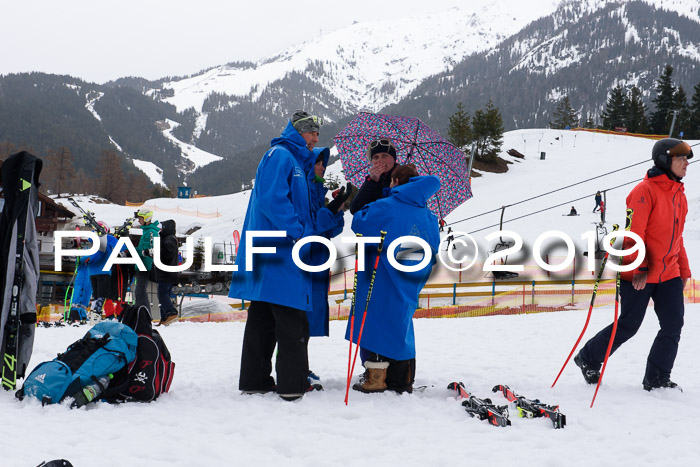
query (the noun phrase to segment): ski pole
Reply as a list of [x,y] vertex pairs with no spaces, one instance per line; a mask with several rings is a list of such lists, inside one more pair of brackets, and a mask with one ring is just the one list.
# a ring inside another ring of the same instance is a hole
[[[357,356],[359,351],[361,340],[363,330],[371,297],[374,282],[379,261],[383,248],[384,241],[387,231],[380,231],[380,240],[373,270],[369,285],[367,297],[360,328],[354,357],[351,366],[350,366],[348,382],[346,389],[346,394],[345,403],[347,406],[348,400],[348,396],[350,384]],[[352,333],[350,342],[352,343]]]
[[[587,317],[583,328],[571,351],[558,374],[551,387],[553,388],[557,382],[571,358],[585,333],[590,321],[597,293],[598,287],[602,277],[607,260],[609,256],[607,249],[605,255],[601,263],[595,283]],[[613,233],[619,229],[619,224],[613,224]],[[615,242],[613,238],[610,243],[611,245]]]
[[[71,280],[66,289],[66,292],[64,296],[64,306],[63,321],[68,321],[69,315],[69,310],[67,311],[67,305],[68,303],[68,308],[72,307],[72,303],[74,292],[75,286],[74,288],[74,283],[78,270],[80,257],[76,258],[76,266]],[[70,290],[70,302],[68,299],[68,294]]]
[[[614,318],[612,330],[599,378],[590,407],[592,408],[596,398],[604,373],[615,337],[618,321],[619,302],[621,274],[619,270],[616,275],[616,292],[615,299]],[[632,210],[627,208],[626,226],[624,230],[629,231],[631,228],[631,222]],[[620,256],[618,264],[622,265],[624,256]]]
[[[351,378],[351,370],[350,370],[352,355],[352,341],[354,329],[354,315],[356,299],[358,268],[358,243],[355,243],[355,267],[353,283],[353,293],[349,318],[350,322],[349,355],[348,359],[347,378],[345,400],[346,406],[347,403]],[[356,237],[362,237],[362,234],[358,233],[357,232]]]

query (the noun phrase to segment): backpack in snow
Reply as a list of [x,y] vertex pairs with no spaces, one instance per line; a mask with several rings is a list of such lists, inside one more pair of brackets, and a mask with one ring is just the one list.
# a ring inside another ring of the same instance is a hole
[[104,395],[105,399],[111,402],[139,401],[148,402],[156,399],[161,393],[168,392],[172,381],[175,364],[171,359],[171,355],[158,331],[152,328],[152,319],[149,309],[144,305],[127,307],[122,313],[122,323],[134,330],[138,335],[138,346],[135,360],[129,365],[127,374],[122,378],[113,380]]
[[21,389],[15,395],[21,399],[25,396],[32,396],[42,401],[42,405],[46,404],[59,403],[67,397],[73,397],[86,386],[95,382],[100,378],[112,375],[116,378],[120,373],[125,373],[129,363],[135,361],[138,336],[130,327],[115,321],[105,321],[97,324],[87,332],[83,338],[70,345],[66,351],[53,360],[39,364],[26,379]]

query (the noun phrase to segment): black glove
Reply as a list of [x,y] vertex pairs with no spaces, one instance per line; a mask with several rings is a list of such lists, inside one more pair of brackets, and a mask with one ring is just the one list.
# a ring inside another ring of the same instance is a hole
[[349,181],[346,187],[342,187],[335,198],[327,204],[327,208],[334,214],[338,212],[341,207],[349,197],[351,193],[352,189],[352,185]]

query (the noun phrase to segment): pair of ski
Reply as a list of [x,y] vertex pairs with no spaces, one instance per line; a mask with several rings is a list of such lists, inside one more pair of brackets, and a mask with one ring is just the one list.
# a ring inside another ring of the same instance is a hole
[[[99,237],[107,233],[104,227],[98,223],[98,222],[95,218],[95,213],[84,209],[76,202],[74,198],[70,197],[66,199],[81,212],[85,225],[88,225],[95,230]],[[114,235],[117,239],[128,233],[136,218],[132,217],[125,220],[123,224],[115,229]]]
[[[473,417],[477,417],[481,420],[487,420],[491,425],[505,427],[510,425],[508,405],[496,406],[489,398],[481,399],[469,393],[462,382],[453,382],[448,385],[448,389],[456,391],[459,397],[463,399],[462,405],[467,413]],[[524,418],[547,418],[551,420],[555,429],[562,428],[566,425],[566,416],[559,411],[559,407],[542,403],[539,399],[532,400],[517,394],[506,385],[495,385],[491,391],[496,392],[501,392],[508,401],[514,403],[520,416]]]

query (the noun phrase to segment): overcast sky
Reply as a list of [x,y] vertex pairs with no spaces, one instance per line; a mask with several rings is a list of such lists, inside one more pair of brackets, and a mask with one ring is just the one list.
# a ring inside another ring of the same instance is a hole
[[204,68],[239,60],[254,60],[267,56],[295,43],[347,26],[358,21],[406,16],[441,10],[459,4],[460,0],[354,0],[317,2],[311,1],[276,0],[4,0],[0,12],[0,74],[36,71],[70,75],[99,83],[125,76],[139,76],[151,79],[167,76],[192,74]]

